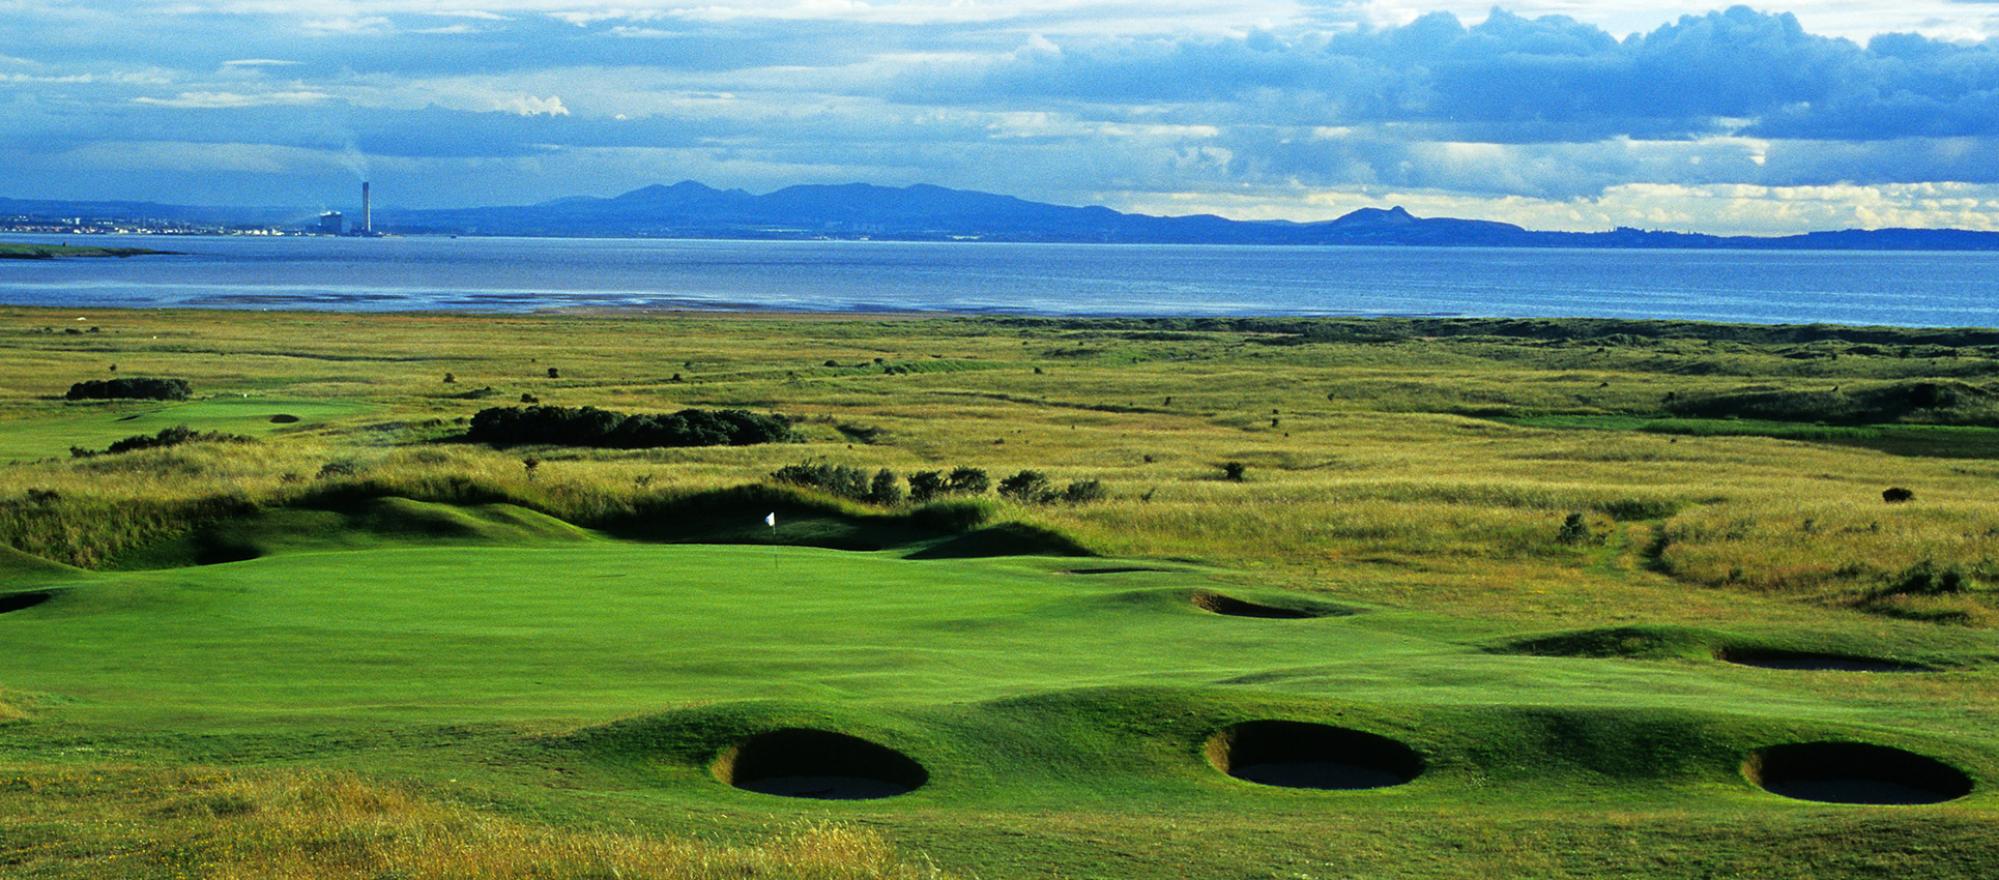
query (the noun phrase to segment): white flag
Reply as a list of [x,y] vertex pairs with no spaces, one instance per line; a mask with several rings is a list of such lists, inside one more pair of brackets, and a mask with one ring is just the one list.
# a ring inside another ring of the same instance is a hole
[[766,525],[772,528],[775,528],[776,522],[776,517],[774,512],[770,512],[764,519]]

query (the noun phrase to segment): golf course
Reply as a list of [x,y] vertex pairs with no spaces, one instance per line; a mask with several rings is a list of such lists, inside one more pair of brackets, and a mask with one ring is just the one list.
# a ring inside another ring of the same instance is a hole
[[922,878],[1991,877],[1999,864],[1999,331],[1574,320],[1264,319],[1091,320],[734,314],[384,315],[0,308],[0,875],[24,878]]

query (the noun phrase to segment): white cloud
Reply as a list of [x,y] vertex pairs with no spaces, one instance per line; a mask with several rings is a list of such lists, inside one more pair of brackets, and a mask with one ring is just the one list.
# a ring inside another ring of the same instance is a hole
[[570,112],[559,96],[551,95],[545,98],[528,95],[520,95],[494,102],[493,109],[511,113],[522,116],[569,116]]
[[143,96],[132,99],[133,103],[154,106],[194,109],[223,109],[265,106],[310,104],[329,99],[331,95],[324,92],[309,90],[293,90],[251,94],[219,91],[196,91],[182,92],[171,98]]

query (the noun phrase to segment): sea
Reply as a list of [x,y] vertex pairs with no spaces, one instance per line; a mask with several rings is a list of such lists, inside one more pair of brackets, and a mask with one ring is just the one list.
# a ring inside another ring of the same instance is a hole
[[748,241],[462,237],[9,236],[8,240],[165,249],[179,254],[122,259],[0,260],[0,304],[75,307],[181,307],[256,310],[527,312],[559,310],[678,309],[1079,316],[1425,316],[1641,318],[1762,323],[1825,323],[1924,326],[1999,326],[1999,253],[1609,250],[831,241]]

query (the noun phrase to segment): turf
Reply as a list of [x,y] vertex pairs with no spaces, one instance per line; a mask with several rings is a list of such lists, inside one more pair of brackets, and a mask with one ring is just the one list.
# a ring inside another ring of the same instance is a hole
[[[1777,742],[1856,739],[1936,754],[1984,780],[1999,774],[1989,734],[1952,724],[1959,707],[1935,705],[1879,676],[1749,670],[1686,652],[1567,657],[1491,648],[1504,627],[1376,608],[1303,621],[1225,617],[1195,606],[1197,591],[1285,601],[1201,567],[1174,565],[1086,576],[1064,557],[907,560],[908,549],[862,552],[786,546],[660,546],[548,528],[508,532],[501,544],[451,542],[503,511],[451,511],[384,498],[371,515],[400,524],[463,520],[451,529],[375,529],[386,545],[367,549],[268,549],[270,556],[226,564],[60,577],[40,584],[54,599],[0,619],[8,643],[37,646],[7,660],[10,690],[55,702],[50,722],[0,728],[0,753],[18,761],[60,761],[48,746],[77,736],[136,760],[282,762],[451,777],[494,798],[657,823],[663,805],[693,814],[693,824],[859,816],[934,855],[987,876],[1060,872],[1167,876],[1192,864],[1213,877],[1271,833],[1356,820],[1437,840],[1516,822],[1534,826],[1610,811],[1626,826],[1729,815],[1751,828],[1840,815],[1757,790],[1738,771],[1748,750]],[[1321,720],[1392,736],[1418,749],[1430,769],[1410,785],[1368,792],[1302,792],[1226,778],[1200,756],[1205,737],[1229,723],[1266,718]],[[794,725],[839,730],[894,745],[925,765],[931,784],[895,800],[813,805],[728,788],[708,773],[707,762],[748,733]],[[1051,813],[1064,833],[1146,817],[1204,827],[1201,846],[1077,846],[1019,861],[1012,838],[1041,828]],[[1413,864],[1388,853],[1346,855],[1347,866],[1414,876],[1457,873],[1468,863]],[[1921,814],[1926,825],[1986,822],[1996,801],[1987,790]],[[1326,856],[1319,844],[1264,851],[1259,865],[1303,864]],[[1657,875],[1697,875],[1707,860],[1661,849]],[[1960,856],[1999,857],[1999,843],[1959,838]],[[1589,871],[1630,866],[1614,851],[1577,862]],[[1857,854],[1826,854],[1799,864],[1831,870]],[[1479,864],[1519,864],[1488,852]]]
[[[0,625],[0,874],[28,877],[931,877],[1105,877],[1980,877],[1999,873],[1998,504],[1988,443],[1999,351],[1990,332],[1566,322],[1332,321],[1096,322],[657,315],[488,317],[88,312],[97,333],[64,333],[77,314],[0,308]],[[735,407],[794,416],[796,443],[652,450],[487,447],[462,441],[467,416],[520,398],[636,412]],[[1408,784],[1354,791],[1297,791],[1232,778],[1210,763],[1211,736],[1241,721],[1311,721],[1381,735],[1414,748],[1425,770]],[[900,797],[844,802],[780,798],[725,785],[713,764],[751,736],[795,727],[836,731],[890,746],[924,766],[928,784]],[[1970,775],[1971,795],[1923,807],[1818,804],[1760,790],[1743,771],[1759,748],[1813,742],[1865,742],[1938,759]],[[806,460],[877,470],[1041,469],[1055,482],[1102,479],[1108,499],[1024,504],[992,497],[882,506],[771,483],[771,471]],[[184,404],[69,402],[61,393],[117,363],[118,374],[185,377],[197,398]],[[71,459],[66,452],[177,424],[257,438]],[[1796,418],[1669,417],[1684,400]],[[1765,668],[1730,662],[1885,664],[1885,672]]]

